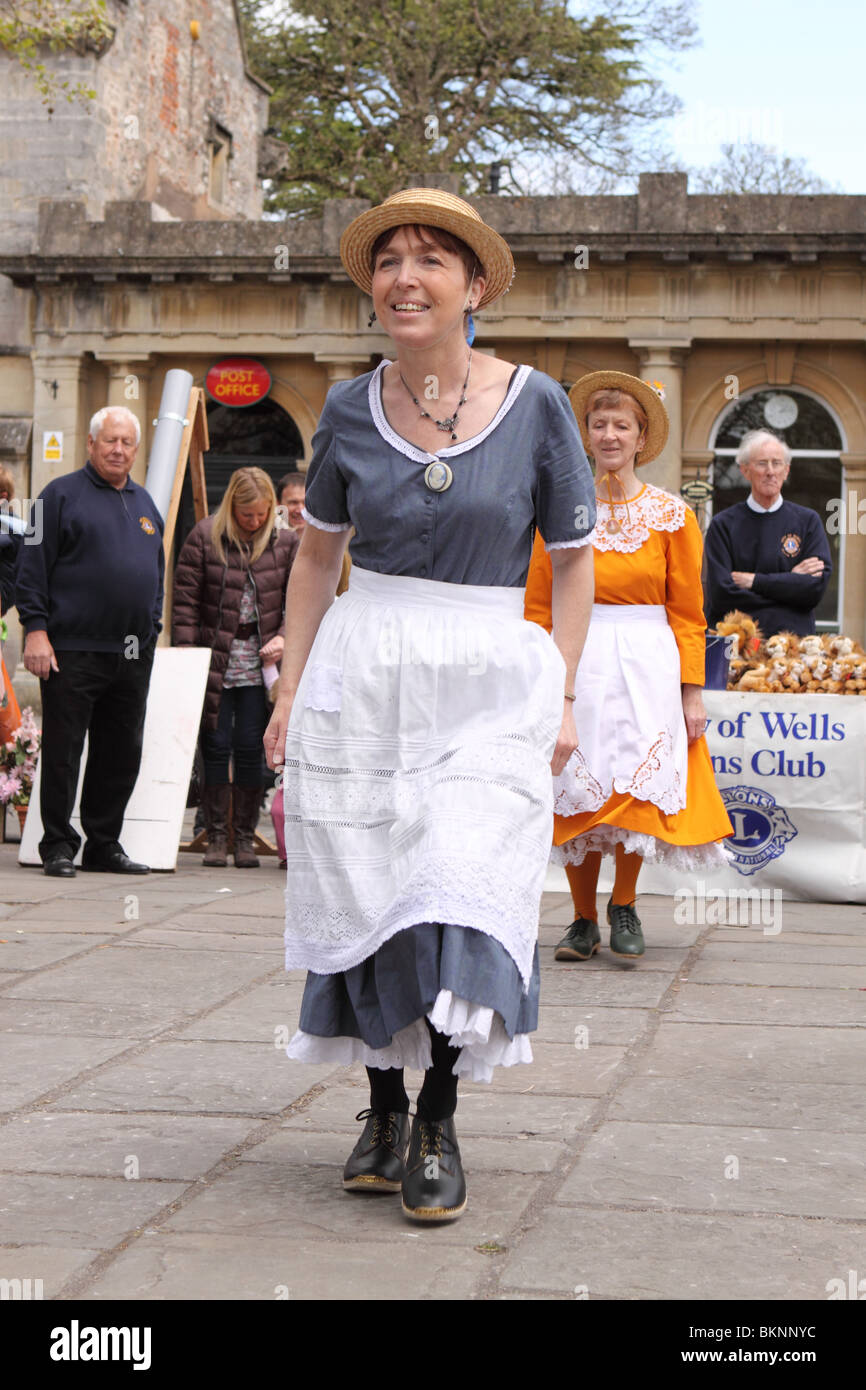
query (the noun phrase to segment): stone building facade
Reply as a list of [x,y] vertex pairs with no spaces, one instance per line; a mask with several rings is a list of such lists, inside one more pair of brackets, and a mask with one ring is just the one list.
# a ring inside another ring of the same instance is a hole
[[[89,416],[105,402],[127,404],[139,414],[144,434],[140,478],[166,370],[184,366],[201,385],[212,363],[239,354],[262,361],[273,378],[267,413],[214,407],[210,463],[267,460],[272,473],[309,460],[312,435],[330,383],[368,371],[389,349],[388,340],[367,320],[371,306],[344,274],[337,254],[341,231],[366,204],[346,199],[326,204],[322,218],[293,224],[261,219],[257,177],[267,95],[246,72],[232,4],[168,4],[147,5],[152,37],[124,60],[153,75],[144,126],[162,148],[140,149],[129,163],[117,124],[132,112],[112,74],[90,148],[101,147],[112,173],[89,185],[45,183],[50,193],[3,234],[0,267],[15,306],[0,357],[0,453],[16,467],[22,490],[34,497],[50,477],[82,462]],[[646,174],[634,196],[538,198],[478,197],[477,210],[510,242],[518,272],[510,294],[477,317],[477,348],[540,368],[567,386],[588,370],[612,366],[663,384],[671,425],[670,444],[645,475],[671,491],[703,478],[715,489],[716,506],[733,497],[730,458],[743,428],[776,418],[796,452],[788,493],[844,520],[834,541],[840,573],[821,620],[866,641],[866,197],[689,196],[685,174]],[[228,196],[218,207],[208,199],[212,120],[233,137]],[[183,17],[192,11],[224,24],[221,56],[204,82],[204,39],[189,41]],[[63,431],[63,463],[44,461],[43,436]],[[192,118],[165,94],[190,90]],[[110,0],[112,10],[132,13],[146,7]],[[177,31],[173,60],[167,37],[173,24]]]

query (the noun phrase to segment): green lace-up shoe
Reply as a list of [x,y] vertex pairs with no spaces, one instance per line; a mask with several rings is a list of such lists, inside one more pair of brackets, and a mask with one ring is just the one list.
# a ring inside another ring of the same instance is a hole
[[601,938],[597,921],[578,917],[571,925],[562,939],[555,948],[554,959],[558,961],[579,961],[588,960],[599,949]]
[[607,908],[607,919],[611,927],[610,940],[610,951],[616,956],[629,959],[640,957],[645,953],[645,943],[641,928],[641,924],[633,904],[619,905],[609,902]]

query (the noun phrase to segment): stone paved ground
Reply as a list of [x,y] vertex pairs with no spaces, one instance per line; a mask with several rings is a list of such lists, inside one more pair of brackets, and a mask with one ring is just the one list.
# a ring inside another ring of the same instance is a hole
[[419,1230],[404,1222],[398,1200],[344,1194],[339,1172],[360,1128],[352,1117],[368,1103],[363,1069],[289,1064],[277,1044],[295,1027],[302,980],[281,966],[281,875],[271,859],[258,872],[208,871],[184,855],[177,873],[136,880],[82,873],[67,883],[17,866],[15,845],[0,846],[0,1039],[3,1057],[0,1109],[0,1277],[42,1279],[45,1299],[564,1299],[827,1300],[829,1280],[866,1277],[864,1042],[866,1038],[866,908],[784,903],[782,930],[674,924],[671,900],[645,897],[640,906],[650,949],[639,968],[622,968],[607,952],[573,967],[553,963],[552,949],[570,915],[565,895],[546,894],[542,919],[543,1004],[534,1065],[503,1072],[492,1087],[462,1085],[458,1121],[470,1193],[466,1217],[446,1227]]

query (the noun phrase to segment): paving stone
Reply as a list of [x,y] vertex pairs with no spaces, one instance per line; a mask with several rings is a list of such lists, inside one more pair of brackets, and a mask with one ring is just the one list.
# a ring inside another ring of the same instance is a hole
[[859,1225],[778,1217],[694,1214],[559,1207],[546,1209],[516,1250],[505,1255],[502,1289],[547,1290],[573,1296],[575,1288],[587,1288],[589,1299],[644,1300],[723,1300],[727,1301],[826,1300],[828,1280],[847,1277],[848,1268],[862,1269],[862,1231]]
[[137,1056],[105,1070],[82,1085],[67,1092],[53,1108],[98,1111],[176,1111],[182,1113],[225,1113],[267,1116],[277,1114],[335,1071],[333,1064],[313,1065],[290,1063],[282,1050],[266,1044],[185,1041],[156,1043]]
[[61,1037],[56,1031],[49,1034],[30,1033],[5,1035],[2,1043],[3,1067],[0,1076],[0,1112],[12,1111],[35,1101],[64,1083],[73,1083],[79,1074],[124,1051],[134,1043],[130,1038],[102,1039],[65,1033]]
[[176,913],[162,924],[179,933],[199,934],[214,931],[257,937],[262,936],[276,940],[283,946],[284,923],[282,917],[260,916],[252,913],[240,914],[236,909],[233,914],[212,913],[206,908],[185,911],[182,917]]
[[5,992],[8,998],[47,998],[73,1002],[87,1001],[116,1005],[137,1005],[145,1008],[164,999],[169,977],[178,1015],[187,1015],[217,1001],[275,967],[271,954],[245,954],[150,946],[126,947],[111,945],[87,957],[18,983]]
[[0,1032],[5,1034],[30,1031],[51,1033],[56,1039],[68,1033],[104,1037],[147,1038],[167,1027],[174,1021],[183,1018],[181,1001],[157,1003],[113,1005],[109,1003],[72,1003],[55,1000],[14,999],[4,995],[0,999]]
[[140,1238],[131,1249],[123,1252],[103,1275],[80,1296],[86,1299],[159,1300],[201,1299],[235,1301],[280,1299],[314,1301],[464,1300],[471,1297],[477,1284],[489,1274],[491,1255],[458,1247],[440,1238],[449,1227],[414,1232],[406,1221],[390,1240],[376,1241],[374,1265],[367,1241],[329,1241],[260,1235],[179,1234],[161,1231],[159,1236]]
[[752,986],[768,985],[808,990],[819,987],[828,992],[833,989],[848,990],[866,989],[866,958],[859,965],[803,963],[789,962],[781,957],[775,961],[755,961],[706,959],[695,963],[689,971],[689,980],[696,983],[719,984],[741,984],[745,982]]
[[683,1124],[607,1123],[588,1140],[580,1158],[557,1194],[557,1202],[583,1204],[595,1201],[614,1206],[636,1206],[828,1217],[862,1220],[866,1215],[866,1192],[862,1180],[863,1137],[826,1131],[795,1131]]
[[539,1037],[550,1042],[574,1044],[577,1037],[584,1038],[575,1030],[585,1028],[589,1048],[599,1044],[630,1045],[645,1032],[651,1015],[649,1010],[618,1008],[581,1004],[567,1005],[546,1005],[543,1001],[539,1009]]
[[[495,1075],[494,1088],[496,1093],[509,1092],[582,1096],[606,1094],[616,1083],[618,1070],[625,1054],[625,1048],[599,1045],[576,1048],[573,1044],[538,1042],[533,1034],[532,1047],[534,1060],[532,1064],[503,1069]],[[463,1094],[484,1093],[490,1088],[478,1083],[464,1083],[460,1086]]]
[[[478,1088],[469,1093],[460,1086],[458,1090],[457,1133],[461,1143],[464,1136],[479,1135],[501,1137],[537,1137],[548,1139],[572,1135],[587,1123],[596,1103],[592,1099],[502,1092],[495,1088],[483,1092]],[[369,1092],[363,1083],[351,1088],[335,1078],[330,1086],[301,1110],[286,1118],[284,1127],[298,1130],[327,1131],[358,1135],[360,1131],[354,1116],[369,1103]]]
[[81,1248],[110,1249],[124,1237],[154,1217],[160,1210],[180,1197],[187,1185],[182,1182],[174,1182],[38,1175],[4,1175],[0,1211],[4,1239],[11,1244],[33,1243],[36,1239],[47,1245],[69,1245]]
[[83,1175],[97,1177],[119,1177],[133,1171],[129,1158],[136,1158],[138,1179],[193,1179],[199,1177],[257,1128],[258,1121],[210,1117],[79,1114],[47,1112],[14,1119],[0,1129],[0,1170]]
[[799,963],[860,965],[866,968],[866,936],[862,939],[848,935],[841,935],[830,938],[806,933],[791,934],[768,938],[750,937],[737,939],[728,931],[724,937],[714,937],[702,946],[701,961],[739,960],[745,967],[754,962],[771,962],[782,960],[789,964]]
[[281,936],[265,939],[258,935],[225,932],[216,928],[198,931],[185,930],[179,931],[170,923],[155,927],[144,928],[131,937],[118,944],[127,949],[141,945],[156,945],[182,949],[269,953],[276,957],[278,964],[282,964],[284,956],[284,944]]
[[[551,1172],[568,1152],[564,1144],[536,1139],[523,1139],[517,1144],[511,1139],[465,1137],[461,1133],[459,1142],[463,1162],[467,1172],[517,1172],[529,1174]],[[240,1161],[298,1165],[319,1164],[331,1167],[339,1176],[353,1146],[352,1137],[342,1134],[310,1132],[284,1128],[243,1152]],[[360,1133],[360,1123],[355,1129]]]
[[626,1008],[644,1008],[658,1006],[675,975],[670,969],[644,972],[641,966],[627,966],[608,971],[585,972],[579,964],[571,965],[563,963],[554,970],[545,971],[542,978],[541,997],[545,1004],[603,1004]]
[[58,920],[41,921],[28,917],[25,922],[16,917],[13,921],[8,921],[1,926],[0,935],[35,938],[68,935],[78,939],[83,949],[92,944],[92,938],[96,936],[114,940],[135,930],[138,923],[133,921],[95,922],[76,921],[71,923]]
[[[334,1169],[320,1164],[244,1163],[206,1185],[164,1224],[166,1231],[259,1236],[288,1240],[319,1239],[363,1240],[376,1246],[380,1241],[399,1240],[407,1225],[398,1193],[386,1196],[345,1192],[341,1186],[344,1158]],[[494,1174],[467,1171],[468,1205],[461,1219],[438,1228],[437,1241],[466,1249],[488,1241],[507,1245],[509,1235],[538,1188],[540,1177],[512,1172],[504,1183]]]
[[22,1244],[15,1246],[0,1246],[0,1278],[30,1280],[32,1296],[36,1298],[36,1280],[42,1280],[40,1295],[43,1300],[53,1299],[71,1276],[87,1267],[100,1252],[95,1249],[77,1249],[71,1246],[56,1246],[41,1244]]
[[283,973],[268,980],[232,1002],[216,1008],[194,1022],[180,1029],[179,1036],[183,1038],[275,1043],[279,1032],[282,1037],[290,1038],[297,1029],[303,986],[303,981]]
[[863,1037],[858,1029],[781,1028],[664,1022],[641,1060],[638,1074],[621,1087],[608,1114],[613,1119],[655,1120],[678,1123],[766,1125],[773,1128],[820,1129],[863,1132],[866,1127],[866,1090],[862,1087]]
[[76,935],[65,933],[56,933],[50,936],[35,936],[26,931],[19,935],[7,935],[7,939],[0,943],[0,970],[31,971],[95,948],[110,941],[111,937],[104,935]]
[[784,1025],[825,1025],[829,1027],[866,1027],[866,1000],[859,990],[813,988],[808,990],[782,987],[702,984],[689,981],[681,986],[679,993],[671,1003],[668,1014],[670,1018],[736,1023],[756,1023]]

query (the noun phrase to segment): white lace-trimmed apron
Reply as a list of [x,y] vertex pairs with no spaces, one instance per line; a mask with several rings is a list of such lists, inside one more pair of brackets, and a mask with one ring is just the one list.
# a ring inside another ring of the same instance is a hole
[[598,810],[614,792],[654,803],[664,814],[673,815],[686,804],[688,742],[682,707],[680,658],[664,605],[623,605],[595,604],[575,683],[575,713],[579,745],[560,776],[554,779],[555,810],[564,817]]
[[561,723],[565,664],[549,634],[523,618],[523,590],[462,585],[373,573],[353,566],[349,590],[335,602],[322,621],[297,692],[287,734],[284,791],[287,870],[286,966],[328,975],[360,964],[400,929],[428,921],[472,927],[496,939],[514,959],[526,987],[530,977],[552,827],[552,783],[549,764]]

